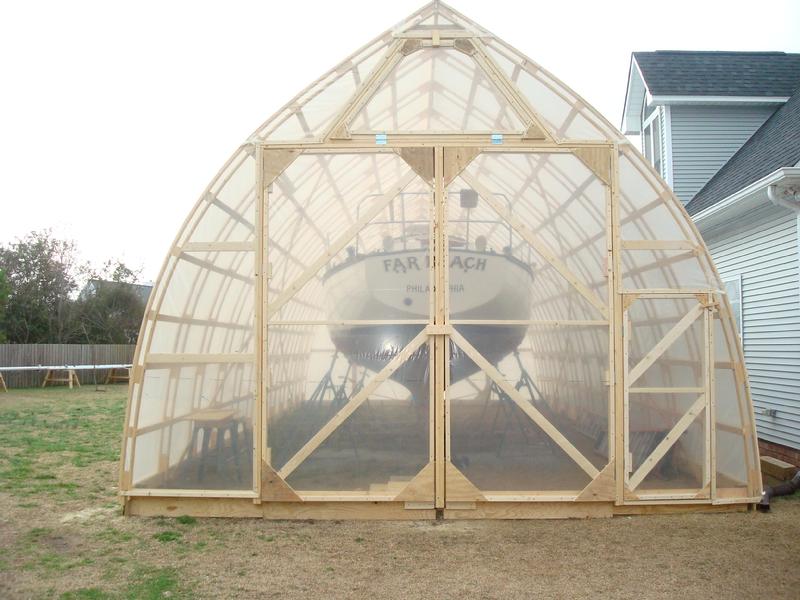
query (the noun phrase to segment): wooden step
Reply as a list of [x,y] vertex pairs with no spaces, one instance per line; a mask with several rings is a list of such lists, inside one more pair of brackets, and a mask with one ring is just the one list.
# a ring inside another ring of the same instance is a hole
[[782,481],[788,480],[792,478],[798,470],[798,467],[779,459],[767,456],[762,456],[760,460],[762,472]]

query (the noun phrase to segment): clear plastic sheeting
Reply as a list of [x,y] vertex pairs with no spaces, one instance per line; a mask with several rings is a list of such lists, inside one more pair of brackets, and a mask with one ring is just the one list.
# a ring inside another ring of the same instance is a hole
[[[395,299],[404,274],[411,268],[418,274],[416,285],[427,284],[426,265],[429,261],[430,186],[424,183],[396,153],[312,154],[299,157],[273,183],[269,206],[268,252],[273,256],[268,301],[272,304],[269,313],[272,320],[326,318],[351,319],[385,296],[396,309],[394,317],[413,318],[428,318],[426,300],[407,307]],[[358,297],[350,296],[353,278],[375,280],[376,285],[362,286]],[[392,318],[390,314],[374,312],[370,318]]]
[[744,372],[744,365],[741,354],[737,353],[738,336],[729,305],[725,300],[724,296],[720,296],[720,310],[714,320],[714,371],[715,427],[717,470],[718,481],[726,481],[730,487],[741,489],[746,487],[750,473],[759,460],[757,450],[753,443],[751,423],[751,406],[747,390],[738,374]]
[[[339,491],[357,491],[392,497],[400,492],[429,461],[428,440],[429,405],[427,392],[428,381],[421,385],[398,378],[381,384],[364,403],[303,461],[299,467],[287,476],[286,482],[299,492],[332,490]],[[415,388],[419,387],[422,393],[413,395],[409,393],[407,383]],[[323,419],[335,411],[336,405],[329,405],[327,413],[321,412]]]
[[[252,364],[203,364],[199,365],[173,365],[148,369],[142,385],[142,411],[139,415],[133,464],[132,485],[139,488],[246,490],[252,488],[252,446],[255,379]],[[162,403],[164,398],[169,398],[169,404]]]
[[[638,387],[704,387],[707,376],[706,338],[702,314],[695,298],[640,298],[633,303],[627,313],[629,323],[627,339],[628,359],[630,383]],[[652,361],[645,361],[671,331],[675,331],[680,328],[680,335],[670,337],[671,343]],[[635,368],[641,363],[647,366],[639,375]],[[680,325],[692,321],[685,328]]]
[[[465,222],[474,217],[478,223],[470,225],[473,239],[484,238],[492,251],[510,254],[529,266],[534,283],[530,287],[533,298],[528,318],[545,319],[597,319],[603,316],[598,307],[607,305],[606,254],[607,215],[605,190],[600,179],[575,156],[568,154],[508,153],[483,153],[473,160],[450,189],[451,241],[460,236]],[[476,208],[463,210],[452,192],[472,188],[480,198]],[[500,319],[513,317],[496,314],[493,318]]]
[[[578,492],[592,480],[559,445],[529,417],[519,405],[482,373],[477,372],[451,387],[451,462],[472,482],[487,493],[502,491],[508,492],[555,491]],[[460,353],[456,350],[451,355],[451,362],[460,362]]]
[[189,216],[155,286],[145,318],[135,364],[142,377],[132,385],[128,430],[126,484],[132,488],[242,490],[253,489],[253,425],[256,393],[255,280],[255,161],[252,151],[241,151],[229,162]]
[[517,87],[523,97],[534,109],[540,118],[558,139],[591,140],[623,140],[622,135],[596,112],[590,109],[577,95],[540,67],[500,40],[493,39],[488,41],[486,49],[487,54]]
[[[291,478],[301,490],[325,489],[325,482],[334,489],[342,489],[343,482],[366,481],[358,478],[364,460],[373,460],[371,469],[389,468],[393,465],[410,465],[414,475],[425,464],[417,466],[418,456],[428,456],[428,424],[429,364],[427,345],[418,348],[371,393],[363,393],[365,386],[375,379],[422,330],[423,324],[329,326],[321,325],[307,326],[275,324],[269,328],[269,376],[271,383],[268,401],[268,421],[267,444],[273,468]],[[385,453],[379,461],[376,452],[387,452],[387,448],[399,448],[413,456],[413,460],[397,456],[391,459]],[[303,466],[308,462],[329,464],[327,473],[319,473],[319,467]],[[335,417],[340,413],[348,416],[340,424]],[[293,460],[303,456],[296,469]],[[392,476],[401,473],[387,473],[384,483]],[[319,440],[320,431],[325,437]]]
[[[478,478],[486,478],[486,489],[534,492],[540,490],[580,491],[591,479],[564,447],[571,446],[570,452],[581,455],[599,471],[607,464],[609,455],[608,416],[610,398],[608,381],[604,379],[608,363],[608,328],[603,326],[485,325],[456,325],[457,331],[498,371],[499,381],[473,362],[462,348],[450,348],[450,385],[453,461],[468,476],[473,470]],[[534,411],[553,425],[564,440],[556,440],[539,426],[531,415]],[[503,457],[515,457],[511,464]]]
[[392,510],[488,508],[493,502],[558,501],[624,504],[752,502],[760,493],[758,453],[746,372],[731,309],[703,241],[667,185],[619,132],[566,85],[509,45],[441,2],[432,2],[348,57],[287,103],[237,150],[200,198],[176,236],[150,298],[132,368],[120,484],[124,495],[239,499],[251,507],[279,502],[286,515],[302,516],[311,503],[393,503]]
[[473,58],[455,49],[433,48],[421,50],[403,58],[383,82],[375,94],[349,125],[352,132],[399,131],[420,132],[433,131],[472,132],[524,132],[525,126]]
[[407,19],[397,25],[393,30],[396,35],[410,34],[414,32],[434,29],[446,30],[451,29],[455,31],[466,32],[477,37],[487,36],[491,35],[486,29],[450,8],[440,5],[438,9],[430,10],[432,5],[428,5]]
[[321,137],[325,130],[340,111],[342,104],[346,103],[385,55],[390,44],[387,36],[382,37],[350,58],[307,89],[256,132],[255,137],[261,140],[279,141],[290,140],[313,139]]

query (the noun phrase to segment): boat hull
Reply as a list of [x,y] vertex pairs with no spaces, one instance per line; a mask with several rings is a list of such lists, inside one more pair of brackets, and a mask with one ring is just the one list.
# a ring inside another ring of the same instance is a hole
[[[331,327],[330,334],[336,348],[352,362],[376,372],[384,368],[425,326],[410,325],[395,325]],[[472,325],[461,325],[456,328],[490,363],[495,364],[519,347],[525,336],[525,327],[518,326]],[[407,388],[415,398],[424,398],[427,393],[430,377],[430,366],[428,345],[424,344],[391,375],[391,379]],[[449,354],[450,382],[454,383],[477,372],[480,368],[459,348],[450,341]]]
[[[329,271],[324,278],[328,318],[332,321],[396,321],[392,324],[365,324],[351,323],[328,326],[334,346],[353,363],[378,372],[419,333],[431,319],[432,297],[429,285],[430,271],[427,252],[420,250],[378,253],[357,256]],[[488,252],[451,249],[449,270],[450,302],[450,320],[528,320],[530,313],[533,275],[529,266],[510,256]],[[495,364],[516,349],[525,337],[526,325],[463,324],[454,326],[486,359]],[[428,345],[424,344],[390,378],[410,389],[415,396],[426,393],[429,377]],[[450,381],[454,383],[477,372],[478,366],[451,342],[450,353]]]

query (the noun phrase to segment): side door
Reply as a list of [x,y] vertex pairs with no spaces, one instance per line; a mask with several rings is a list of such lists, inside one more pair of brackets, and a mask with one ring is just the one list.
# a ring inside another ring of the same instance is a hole
[[626,294],[624,304],[624,404],[625,438],[624,499],[626,503],[713,498],[715,482],[713,426],[714,421],[713,346],[713,294],[640,294]]

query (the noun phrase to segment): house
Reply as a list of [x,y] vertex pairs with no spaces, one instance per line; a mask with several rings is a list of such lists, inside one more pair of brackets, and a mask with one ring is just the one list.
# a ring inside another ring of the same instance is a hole
[[706,241],[725,286],[739,325],[751,387],[762,452],[800,464],[800,55],[775,52],[687,52],[659,51],[632,54],[622,128],[625,133],[640,135],[643,153],[675,191]]
[[795,92],[800,81],[800,55],[777,52],[705,52],[657,51],[633,53],[630,66],[622,126],[625,135],[641,135],[643,152],[684,203],[689,202],[700,189],[739,149]]

